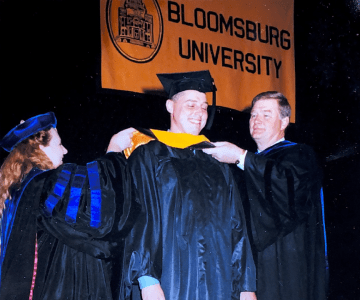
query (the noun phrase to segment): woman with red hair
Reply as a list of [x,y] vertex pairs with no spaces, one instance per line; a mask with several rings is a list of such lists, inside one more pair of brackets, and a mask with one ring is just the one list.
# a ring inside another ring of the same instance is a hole
[[1,243],[0,264],[1,277],[0,288],[0,299],[113,299],[117,289],[116,282],[122,259],[122,240],[132,226],[139,207],[130,197],[129,179],[125,169],[126,159],[121,152],[131,144],[132,129],[127,129],[113,136],[108,147],[108,153],[101,158],[82,166],[71,164],[63,164],[63,157],[67,152],[56,129],[56,117],[51,112],[30,118],[13,128],[0,142],[0,146],[10,153],[0,168],[0,182]]

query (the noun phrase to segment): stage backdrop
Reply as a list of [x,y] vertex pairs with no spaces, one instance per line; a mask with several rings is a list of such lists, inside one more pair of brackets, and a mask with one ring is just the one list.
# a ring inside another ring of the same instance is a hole
[[101,88],[146,93],[163,89],[155,74],[160,73],[183,72],[209,69],[218,89],[217,98],[217,105],[242,111],[249,106],[253,97],[258,93],[270,90],[277,90],[286,95],[293,109],[291,121],[295,122],[295,79],[293,14],[294,0],[253,0],[249,1],[235,0],[178,0],[174,1],[158,0],[100,0],[101,10]]

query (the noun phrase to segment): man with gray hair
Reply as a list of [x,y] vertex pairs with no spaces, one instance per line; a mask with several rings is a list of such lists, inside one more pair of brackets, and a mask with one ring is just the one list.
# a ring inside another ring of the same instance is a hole
[[285,140],[285,130],[289,124],[291,109],[286,97],[278,92],[269,91],[259,94],[253,99],[249,124],[251,136],[256,143],[258,149],[256,153],[252,153],[233,144],[226,142],[213,143],[217,147],[202,150],[222,162],[236,164],[241,171],[237,172],[241,179],[237,180],[239,189],[243,191],[246,201],[244,205],[248,214],[248,220],[250,224],[249,233],[252,237],[252,243],[257,269],[257,300],[264,300],[274,299],[281,300],[324,300],[326,296],[326,240],[323,213],[322,190],[322,175],[313,150],[308,146],[295,143]]

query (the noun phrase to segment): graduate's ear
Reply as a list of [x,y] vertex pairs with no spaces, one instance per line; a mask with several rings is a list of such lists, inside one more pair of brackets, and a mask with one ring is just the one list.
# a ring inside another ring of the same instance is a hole
[[174,101],[170,99],[169,98],[166,102],[166,107],[167,111],[171,114],[173,113]]
[[281,130],[285,130],[289,124],[290,120],[289,122],[289,117],[284,117],[286,118],[282,118],[281,121]]

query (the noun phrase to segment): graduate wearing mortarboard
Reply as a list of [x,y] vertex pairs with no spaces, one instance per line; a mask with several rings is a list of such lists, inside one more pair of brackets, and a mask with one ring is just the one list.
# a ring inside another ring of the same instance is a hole
[[256,279],[255,268],[248,238],[241,200],[229,166],[219,162],[200,150],[212,145],[205,136],[199,134],[206,124],[208,117],[208,106],[205,93],[216,91],[209,70],[185,73],[157,74],[169,96],[165,106],[170,114],[170,131],[149,130],[141,132],[151,137],[145,142],[140,142],[141,146],[131,148],[128,165],[133,181],[137,199],[142,205],[143,209],[125,243],[125,267],[121,295],[127,299],[140,299],[138,283],[143,299],[196,300],[243,299],[255,299]]
[[56,128],[57,121],[54,114],[50,112],[29,119],[14,127],[0,142],[0,146],[10,153],[1,166],[0,207],[1,217],[0,299],[38,300],[45,299],[97,300],[101,299],[112,300],[118,285],[112,286],[114,275],[118,280],[121,260],[122,239],[131,227],[139,206],[125,195],[129,190],[129,178],[125,170],[126,160],[120,150],[130,145],[130,136],[133,130],[128,129],[114,136],[108,149],[110,153],[84,166],[72,164],[63,164],[62,160],[67,151],[63,145]]

